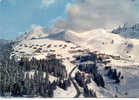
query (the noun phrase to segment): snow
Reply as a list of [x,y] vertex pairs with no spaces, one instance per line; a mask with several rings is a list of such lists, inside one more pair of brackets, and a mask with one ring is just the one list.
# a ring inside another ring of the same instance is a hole
[[[36,39],[34,40],[25,40],[21,42],[16,46],[14,47],[14,51],[12,55],[19,56],[16,58],[21,57],[35,57],[37,59],[45,59],[48,54],[56,54],[56,57],[61,59],[65,59],[64,60],[63,64],[65,64],[68,72],[69,73],[74,66],[73,64],[68,61],[71,60],[71,62],[74,58],[73,57],[74,53],[72,54],[68,51],[72,50],[71,47],[75,47],[73,48],[77,47],[77,46],[71,43],[67,43],[63,41],[59,40],[55,40],[43,39]],[[41,53],[37,53],[35,52],[38,48],[42,48],[43,49],[39,52]],[[50,45],[51,43],[51,47],[49,48],[46,46]],[[30,46],[31,46],[34,45],[31,49]],[[27,47],[24,46],[25,43]],[[35,47],[36,47],[36,49],[32,49]],[[79,49],[83,49],[81,48],[76,48]],[[54,52],[50,51],[53,50],[54,50]],[[63,46],[66,45],[66,47]],[[17,51],[19,52],[16,52]]]
[[76,95],[76,91],[73,85],[74,84],[71,84],[71,88],[70,86],[66,91],[58,87],[57,88],[54,92],[54,97],[56,98],[60,98],[64,97],[68,98],[73,97]]
[[[56,34],[50,34],[45,38],[51,39],[49,38],[56,40],[63,40],[70,41],[75,44],[78,45],[82,46],[82,48],[84,48],[88,49],[88,48],[93,51],[97,51],[103,53],[112,55],[121,56],[123,58],[128,58],[130,60],[134,60],[135,63],[139,62],[138,57],[139,44],[139,40],[137,39],[125,38],[117,34],[113,34],[108,28],[108,30],[104,29],[96,29],[89,31],[80,33],[74,32],[70,30],[60,32]],[[128,47],[128,45],[133,45],[133,47],[131,48]]]
[[43,37],[48,36],[48,35],[45,28],[44,28],[40,26],[33,28],[32,29],[32,30],[28,32],[24,32],[26,33],[22,35],[14,40],[15,41],[29,40],[35,38],[33,39],[38,38],[39,38]]
[[139,39],[139,33],[138,35],[139,31],[139,24],[135,24],[135,25],[130,26],[132,25],[125,25],[121,27],[117,28],[112,31],[113,33],[118,34],[126,38],[128,38]]
[[[98,53],[102,53],[115,56],[120,56],[120,60],[111,59],[110,58],[111,62],[109,65],[116,69],[121,72],[124,77],[124,78],[119,85],[114,84],[111,80],[104,76],[104,78],[106,82],[106,89],[95,86],[97,85],[93,82],[92,81],[90,85],[89,83],[89,88],[93,89],[96,93],[98,98],[99,97],[116,97],[114,96],[123,97],[139,97],[139,85],[138,87],[139,81],[139,52],[138,54],[139,48],[139,39],[131,38],[126,38],[118,34],[112,34],[110,30],[102,29],[97,29],[85,32],[79,33],[71,31],[72,30],[63,31],[53,34],[49,34],[42,29],[44,28],[38,28],[34,30],[33,30],[27,34],[18,38],[18,42],[20,39],[20,42],[14,46],[14,50],[11,56],[14,55],[18,58],[23,57],[30,57],[28,58],[34,57],[38,59],[42,59],[46,58],[47,55],[52,54],[56,54],[57,59],[58,58],[63,59],[63,64],[67,66],[66,67],[68,74],[69,74],[71,70],[76,66],[70,62],[75,59],[74,58],[73,56],[81,54],[83,53],[78,52],[70,52],[72,51],[89,49],[91,51],[97,51]],[[58,88],[54,91],[54,97],[74,97],[76,93],[76,91],[73,85],[72,83],[72,85],[66,92],[62,89]],[[40,52],[36,52],[36,50],[40,48],[41,48]],[[75,70],[72,75],[72,76],[76,75],[74,73],[78,71],[76,70]],[[55,78],[51,76],[50,77],[54,80],[56,79]],[[128,92],[128,95],[125,95],[125,92]],[[47,46],[51,44],[50,48]],[[106,73],[102,71],[102,74]],[[65,42],[67,41],[72,41],[70,42]],[[36,38],[37,39],[32,39],[32,38]],[[36,47],[36,49],[33,48]]]
[[[37,28],[27,34],[28,35],[23,36],[27,38],[25,39],[21,38],[25,41],[22,41],[22,43],[25,42],[25,44],[28,42],[33,45],[34,44],[36,43],[41,45],[45,44],[41,42],[48,42],[47,44],[51,42],[52,44],[56,44],[55,41],[56,41],[58,45],[60,43],[57,41],[63,40],[60,42],[69,41],[70,41],[76,45],[79,45],[83,47],[81,48],[88,48],[93,51],[97,51],[103,53],[113,55],[118,55],[122,57],[122,58],[126,58],[130,60],[134,60],[135,63],[139,62],[139,58],[138,54],[139,48],[139,40],[137,39],[125,38],[117,34],[114,34],[109,31],[110,30],[102,29],[97,29],[85,32],[80,33],[74,32],[70,30],[60,32],[56,34],[49,34],[43,33],[42,28]],[[30,39],[34,37],[38,38],[39,39],[32,40]],[[33,49],[24,50],[30,52],[33,51],[31,50]],[[134,46],[131,48],[127,47],[130,45]],[[42,56],[43,55],[39,55],[38,58],[41,58]],[[57,50],[55,51],[59,51],[58,47]],[[59,50],[62,51],[63,53],[63,50]],[[62,53],[60,52],[59,52],[60,54]],[[54,49],[56,48],[51,48]]]

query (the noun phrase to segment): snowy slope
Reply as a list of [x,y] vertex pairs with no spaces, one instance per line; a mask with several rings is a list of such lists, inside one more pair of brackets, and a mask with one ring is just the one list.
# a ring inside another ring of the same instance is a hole
[[82,39],[77,35],[80,35],[75,32],[71,31],[63,31],[59,32],[55,34],[50,34],[45,38],[59,40],[70,41],[76,43],[82,41]]
[[35,39],[47,36],[47,32],[46,29],[40,26],[34,28],[32,28],[31,31],[27,32],[24,32],[26,33],[22,35],[14,40],[14,41],[18,41],[27,40]]
[[102,53],[114,55],[121,56],[122,58],[130,60],[136,62],[134,63],[139,63],[139,56],[138,52],[139,48],[139,40],[137,39],[135,39],[125,38],[117,34],[114,34],[109,31],[110,30],[101,29],[97,29],[95,30],[89,31],[81,33],[77,33],[72,31],[61,32],[53,35],[49,34],[47,38],[49,38],[57,40],[63,40],[70,41],[74,43],[83,47],[84,48],[88,48],[93,51],[97,51]]
[[[76,65],[72,64],[71,61],[75,59],[74,58],[73,56],[78,55],[82,55],[88,51],[97,51],[97,52],[116,56],[120,56],[121,60],[117,60],[111,59],[111,63],[109,64],[118,70],[121,71],[125,78],[126,79],[121,81],[120,85],[113,84],[110,80],[105,77],[105,73],[103,69],[103,65],[101,65],[100,70],[101,70],[101,74],[103,74],[106,84],[106,89],[98,87],[95,83],[89,85],[89,88],[94,88],[92,89],[96,91],[98,97],[115,97],[115,95],[118,95],[118,97],[138,97],[139,89],[138,82],[139,84],[139,75],[138,77],[139,71],[139,53],[138,55],[139,47],[139,40],[137,39],[132,39],[128,38],[128,39],[121,36],[120,35],[111,33],[109,30],[102,29],[98,29],[81,33],[74,32],[69,30],[67,31],[61,31],[57,33],[53,34],[48,34],[41,28],[37,28],[39,29],[34,29],[22,36],[15,40],[17,41],[21,41],[17,44],[13,46],[14,50],[11,55],[12,57],[13,55],[18,59],[20,59],[20,57],[35,57],[38,59],[44,59],[47,55],[51,54],[55,54],[57,58],[63,59],[63,63],[66,67],[68,73],[68,75],[71,71]],[[75,89],[72,84],[72,86],[66,91],[65,91],[59,88],[55,90],[54,97],[73,97],[75,93]],[[78,71],[76,70],[72,74],[74,77],[74,73]],[[128,91],[128,95],[123,94]],[[133,95],[133,92],[137,92],[135,93]],[[134,80],[134,84],[132,83]],[[83,97],[82,95],[79,97]],[[118,90],[116,88],[117,86]],[[34,39],[31,38],[36,38]]]
[[[72,53],[70,52],[74,50],[75,51],[80,49],[81,50],[83,49],[79,47],[78,47],[75,45],[71,43],[68,43],[63,41],[57,40],[41,39],[36,39],[34,40],[25,40],[21,42],[16,46],[14,48],[14,52],[11,54],[17,56],[17,58],[24,57],[22,56],[27,57],[34,57],[38,59],[45,59],[48,54],[56,54],[57,58],[61,58],[64,59],[65,63],[66,61],[68,64],[66,65],[68,69],[69,68],[70,70],[70,67],[67,66],[70,64],[67,61],[67,60],[71,60],[73,59],[72,57],[74,53]],[[37,50],[39,49],[41,48],[41,49],[38,53]],[[67,69],[67,71],[71,71],[69,70]]]
[[121,27],[117,27],[119,28],[113,30],[112,32],[116,34],[118,34],[126,38],[128,38],[139,39],[139,24],[134,24],[136,25],[128,26],[130,25],[125,25]]

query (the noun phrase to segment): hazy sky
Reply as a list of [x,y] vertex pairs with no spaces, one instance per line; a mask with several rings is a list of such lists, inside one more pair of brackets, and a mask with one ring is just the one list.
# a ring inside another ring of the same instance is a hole
[[[96,28],[106,28],[110,26],[119,25],[127,22],[132,23],[138,22],[138,18],[139,13],[138,12],[139,0],[0,0],[0,38],[11,39],[12,39],[30,29],[35,25],[42,26],[47,28],[51,26],[54,22],[55,23],[55,27],[69,29],[77,31],[82,31],[91,29]],[[75,1],[77,2],[72,2]],[[133,1],[135,2],[130,2]]]
[[15,37],[17,36],[23,32],[29,29],[35,24],[35,25],[39,25],[45,27],[46,27],[50,26],[54,19],[60,18],[64,19],[66,17],[65,8],[68,2],[69,4],[70,0],[0,0],[0,38],[6,38],[10,39]]

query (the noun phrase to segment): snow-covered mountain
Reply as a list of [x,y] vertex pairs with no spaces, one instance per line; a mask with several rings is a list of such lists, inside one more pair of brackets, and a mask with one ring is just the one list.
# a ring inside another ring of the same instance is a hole
[[40,26],[32,28],[29,32],[25,32],[24,34],[19,37],[18,37],[15,39],[13,40],[16,41],[28,40],[40,38],[46,36],[47,36],[47,32],[46,29]]
[[139,39],[139,24],[134,24],[136,25],[128,26],[130,25],[125,25],[122,27],[118,27],[118,28],[113,30],[112,33],[118,34],[126,38],[128,38]]
[[[115,95],[119,97],[138,97],[139,89],[138,82],[139,84],[139,75],[138,77],[139,69],[139,53],[138,55],[139,47],[139,40],[137,39],[126,38],[120,35],[117,32],[117,30],[114,30],[113,33],[111,31],[103,29],[97,29],[85,32],[79,33],[69,30],[57,32],[53,34],[52,33],[50,34],[42,28],[36,28],[38,29],[34,29],[18,38],[14,41],[20,41],[13,47],[14,51],[11,54],[11,56],[15,56],[15,58],[19,59],[22,57],[26,57],[30,58],[34,57],[38,59],[45,59],[48,55],[52,54],[56,55],[56,58],[62,59],[68,73],[69,74],[76,65],[76,64],[72,63],[73,60],[75,60],[75,56],[84,55],[88,54],[90,52],[94,52],[101,55],[105,56],[106,55],[110,57],[114,56],[115,57],[119,57],[119,59],[116,59],[110,58],[110,64],[109,62],[107,66],[111,66],[121,72],[125,79],[121,80],[120,84],[113,84],[110,79],[107,79],[105,75],[105,70],[103,69],[105,65],[98,65],[101,73],[106,83],[106,88],[102,88],[97,86],[94,82],[88,86],[93,89],[94,89],[97,94],[97,97],[115,97]],[[73,84],[67,91],[61,90],[63,89],[58,88],[55,90],[54,97],[73,97],[76,93],[76,91]],[[75,76],[75,72],[79,71],[78,70],[77,68],[72,74],[73,78]],[[134,30],[131,30],[131,28],[129,33],[130,33]],[[83,91],[81,87],[79,91]],[[80,95],[81,98],[84,95]],[[127,93],[125,95],[125,92],[129,92]],[[114,33],[118,34],[112,34]],[[121,34],[121,29],[120,32]]]
[[71,31],[62,31],[60,32],[55,34],[51,34],[46,37],[46,38],[51,39],[59,40],[68,41],[74,42],[74,43],[82,41],[82,39],[80,38],[78,33]]
[[137,39],[125,38],[119,35],[120,34],[115,34],[111,33],[111,31],[103,29],[98,29],[94,30],[81,33],[74,32],[72,31],[63,31],[56,34],[51,34],[44,38],[58,40],[70,41],[75,44],[82,46],[82,47],[87,49],[88,48],[92,51],[97,51],[103,53],[115,55],[120,56],[123,58],[131,60],[135,62],[139,62],[138,49],[139,51],[139,40]]

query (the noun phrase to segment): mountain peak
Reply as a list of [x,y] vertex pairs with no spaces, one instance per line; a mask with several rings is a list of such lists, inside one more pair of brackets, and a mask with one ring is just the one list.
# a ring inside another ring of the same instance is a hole
[[48,35],[47,32],[46,28],[39,26],[32,28],[30,31],[26,32],[22,35],[19,37],[15,39],[15,41],[19,41],[28,40],[40,38],[44,37]]
[[113,30],[112,33],[118,34],[122,36],[122,37],[129,38],[139,39],[139,24],[136,24],[131,26],[127,25],[123,25],[121,28],[120,26],[116,29]]

